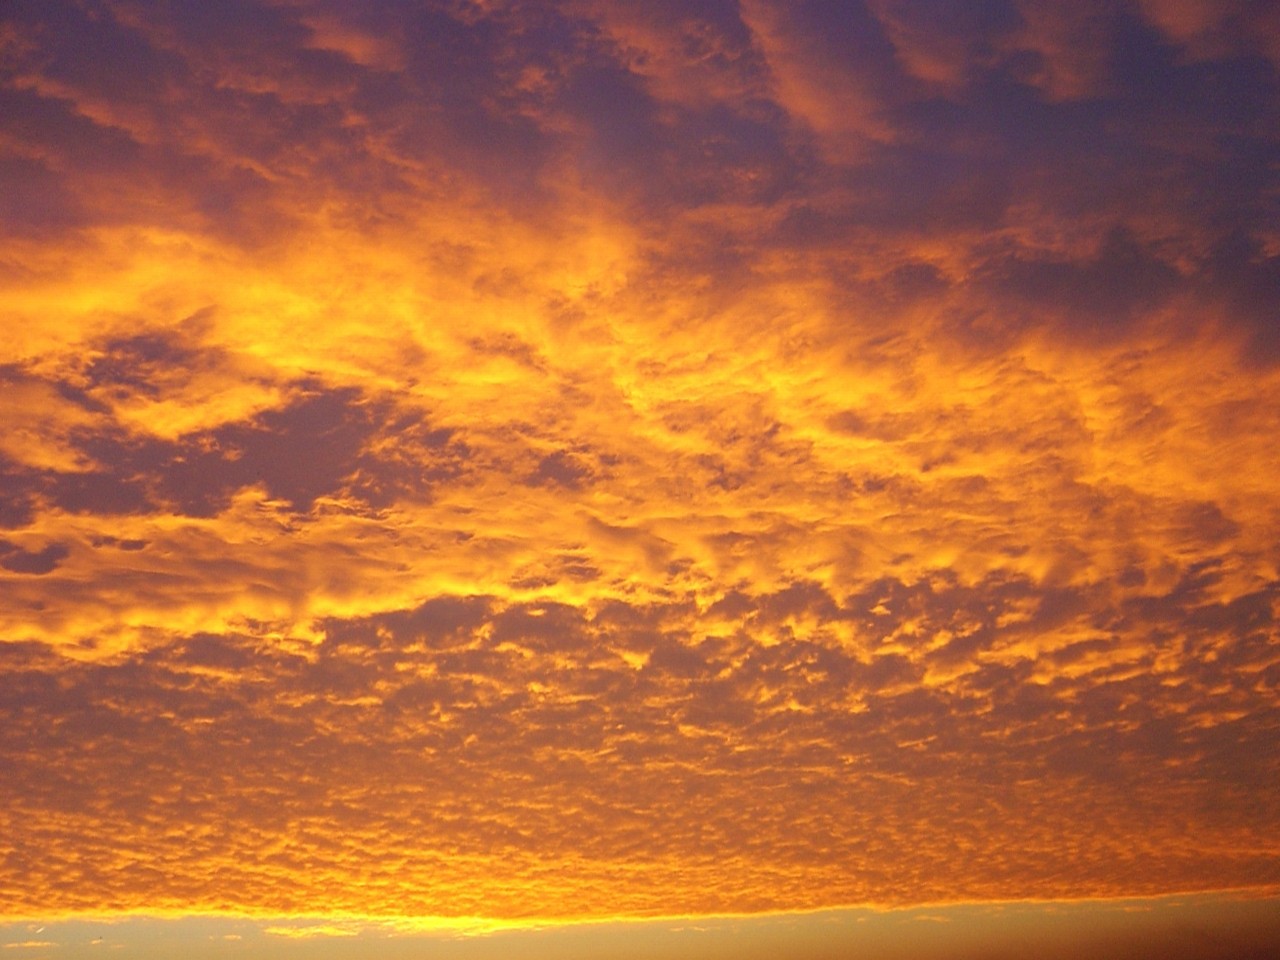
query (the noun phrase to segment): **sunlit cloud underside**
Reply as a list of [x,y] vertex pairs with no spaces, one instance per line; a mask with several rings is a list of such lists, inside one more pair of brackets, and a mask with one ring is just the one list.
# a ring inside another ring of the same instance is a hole
[[510,2],[14,2],[0,18],[0,909],[11,918],[132,911],[535,919],[714,914],[983,900],[1103,898],[1280,886],[1280,454],[1280,22],[1268,4],[1147,1],[1130,3]]

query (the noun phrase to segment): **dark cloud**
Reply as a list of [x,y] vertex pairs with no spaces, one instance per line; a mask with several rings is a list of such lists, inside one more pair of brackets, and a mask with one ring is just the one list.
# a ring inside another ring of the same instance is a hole
[[1017,250],[1006,257],[991,256],[976,281],[988,286],[1014,317],[1030,317],[1032,323],[1046,316],[1060,315],[1073,336],[1102,337],[1119,335],[1136,318],[1148,315],[1182,287],[1179,272],[1141,246],[1127,230],[1111,230],[1094,255],[1082,260],[1031,259]]
[[206,353],[176,337],[156,332],[109,340],[105,342],[84,371],[89,390],[104,391],[126,397],[140,396],[155,397],[176,377],[190,376],[201,367],[209,368],[216,363],[217,357]]
[[123,514],[146,514],[156,509],[156,504],[150,495],[145,480],[137,476],[122,477],[109,472],[92,471],[84,473],[58,474],[49,479],[46,487],[49,498],[63,509],[74,513]]
[[0,455],[0,529],[18,529],[30,523],[35,514],[34,496],[37,486],[35,479],[27,474],[6,458]]
[[0,567],[13,572],[22,574],[41,575],[51,573],[70,552],[64,544],[51,544],[38,551],[29,551],[6,540],[0,540]]
[[9,231],[26,232],[46,228],[57,230],[78,224],[82,218],[79,205],[56,174],[40,161],[23,158],[0,158],[0,177],[6,185],[4,197],[0,202],[0,221]]
[[[303,384],[286,407],[263,412],[252,421],[232,423],[171,441],[130,437],[108,419],[98,431],[81,430],[76,443],[85,456],[108,469],[48,474],[42,486],[50,498],[65,510],[129,514],[147,513],[165,507],[195,516],[211,516],[222,510],[237,491],[260,484],[270,498],[286,501],[294,511],[308,512],[320,496],[354,495],[374,507],[399,492],[428,489],[432,483],[457,475],[464,448],[451,442],[451,434],[396,412],[389,403],[368,401],[353,390],[328,391]],[[211,365],[211,357],[158,338],[140,337],[110,347],[89,366],[87,376],[96,394],[121,399],[160,395],[174,387],[174,378]],[[402,457],[417,444],[423,455],[438,462],[411,473],[400,464],[381,460],[367,449],[377,436],[396,435]]]
[[548,455],[539,462],[537,470],[529,478],[529,482],[535,485],[556,485],[575,491],[591,476],[590,470],[581,464],[578,459],[562,450]]
[[96,547],[112,547],[124,551],[132,552],[145,549],[148,545],[148,540],[128,538],[123,539],[112,536],[93,537],[92,545]]
[[1226,235],[1214,248],[1199,278],[1206,300],[1225,304],[1230,318],[1242,328],[1246,336],[1245,355],[1251,363],[1272,364],[1280,354],[1280,325],[1275,321],[1280,314],[1280,256],[1266,254],[1259,239],[1236,229]]

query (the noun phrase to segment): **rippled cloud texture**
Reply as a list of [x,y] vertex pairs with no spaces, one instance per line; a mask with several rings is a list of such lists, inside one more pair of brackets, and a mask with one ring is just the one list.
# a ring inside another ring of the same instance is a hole
[[138,909],[547,918],[692,914],[991,899],[1106,897],[1280,885],[1280,454],[1280,7],[1243,0],[624,3],[10,0],[0,10],[0,903],[9,916]]

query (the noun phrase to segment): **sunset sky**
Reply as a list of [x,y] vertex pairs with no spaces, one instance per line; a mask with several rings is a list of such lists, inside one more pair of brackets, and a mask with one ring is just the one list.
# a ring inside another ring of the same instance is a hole
[[1205,956],[1280,914],[1280,60],[1280,4],[1236,0],[0,0],[0,952],[20,958],[120,955],[174,956],[375,957],[466,957],[527,956],[760,957],[970,956],[981,930],[1049,945],[1067,934],[1132,937],[1142,917],[1206,930]]

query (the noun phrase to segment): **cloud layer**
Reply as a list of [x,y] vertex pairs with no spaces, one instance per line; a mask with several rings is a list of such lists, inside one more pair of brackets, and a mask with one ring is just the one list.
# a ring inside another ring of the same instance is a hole
[[0,899],[14,913],[142,908],[223,909],[508,917],[640,915],[1021,897],[1117,896],[1280,884],[1278,770],[1280,324],[1280,22],[1260,4],[807,3],[272,3],[14,2],[0,25],[0,286],[0,758]]

